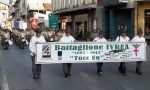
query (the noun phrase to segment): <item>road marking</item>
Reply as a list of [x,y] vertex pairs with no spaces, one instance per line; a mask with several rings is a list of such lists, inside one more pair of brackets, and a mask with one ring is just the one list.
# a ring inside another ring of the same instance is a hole
[[9,90],[9,88],[6,75],[3,71],[3,81],[2,86],[3,90]]
[[4,90],[9,90],[9,88],[6,75],[5,70],[3,66],[4,64],[3,65],[2,60],[0,60],[1,72],[2,70],[1,74],[2,72],[2,84],[1,89]]

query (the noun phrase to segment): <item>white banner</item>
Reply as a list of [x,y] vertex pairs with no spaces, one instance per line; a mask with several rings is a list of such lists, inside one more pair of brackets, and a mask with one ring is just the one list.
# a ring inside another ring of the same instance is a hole
[[92,43],[80,42],[82,43],[77,42],[75,43],[51,43],[41,44],[37,44],[37,52],[36,63],[39,64],[43,64],[60,63],[88,63],[105,62],[127,62],[142,61],[146,61],[146,44],[144,43],[119,43],[115,42],[101,43],[96,43],[90,42]]

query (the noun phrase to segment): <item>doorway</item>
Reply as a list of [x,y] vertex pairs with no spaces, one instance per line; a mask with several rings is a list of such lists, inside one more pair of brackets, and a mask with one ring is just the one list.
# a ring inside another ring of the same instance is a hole
[[150,10],[145,10],[145,35],[149,35],[150,37]]
[[121,30],[123,29],[127,31],[127,34],[131,39],[134,35],[134,10],[130,9],[122,9],[124,10],[120,9],[115,9],[117,10],[111,10],[105,11],[105,28],[106,38],[110,38],[114,40],[116,39],[116,37],[120,35]]

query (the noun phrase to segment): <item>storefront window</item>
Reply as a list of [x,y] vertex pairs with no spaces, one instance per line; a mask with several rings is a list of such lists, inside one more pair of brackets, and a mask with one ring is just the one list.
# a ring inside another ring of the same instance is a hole
[[145,13],[145,31],[146,35],[149,34],[150,36],[150,10],[146,10]]

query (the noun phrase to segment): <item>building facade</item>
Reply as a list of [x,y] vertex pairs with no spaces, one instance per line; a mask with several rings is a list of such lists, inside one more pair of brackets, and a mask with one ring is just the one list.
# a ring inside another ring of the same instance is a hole
[[92,32],[92,36],[95,37],[93,35],[99,33],[98,32],[98,28],[102,28],[102,18],[100,18],[101,16],[102,7],[98,5],[100,0],[52,0],[53,10],[53,14],[58,15],[59,17],[59,23],[60,29],[66,30],[70,30],[75,37],[79,37],[78,36],[80,33],[82,37],[83,39],[85,35],[87,32]]
[[0,25],[2,25],[2,27],[6,25],[6,22],[8,18],[9,12],[9,5],[8,5],[4,3],[0,2]]
[[31,20],[32,18],[36,18],[40,20],[38,20],[39,26],[40,24],[42,28],[48,27],[48,16],[51,12],[52,5],[51,4],[51,0],[13,0],[11,4],[10,15],[12,15],[12,19],[14,24],[14,28],[20,28],[20,23],[25,23],[27,24],[27,28],[29,29],[32,28],[31,25]]
[[120,35],[122,29],[126,30],[127,32],[127,34],[131,39],[134,35],[134,29],[135,13],[134,0],[101,0],[101,5],[104,6],[103,15],[103,30],[104,30],[106,34],[106,38],[116,39],[117,36]]
[[9,15],[10,18],[9,19],[12,23],[12,28],[16,29],[20,28],[25,29],[27,28],[27,22],[26,17],[27,19],[27,12],[25,4],[26,6],[26,0],[10,0],[10,4]]
[[48,17],[49,15],[52,11],[52,7],[51,0],[31,0],[33,1],[29,0],[28,0],[28,4],[27,8],[29,17],[28,19],[34,18],[38,18],[38,22],[40,26],[40,28],[41,26],[43,30],[46,26],[47,29],[49,26]]
[[136,17],[135,22],[135,34],[138,28],[142,28],[142,29],[144,33],[145,38],[149,40],[150,40],[150,0],[134,0],[136,1],[135,4],[135,14],[136,12],[135,19]]
[[134,36],[135,12],[134,0],[52,0],[53,6],[53,13],[59,16],[60,29],[70,29],[72,30],[72,34],[76,37],[82,30],[82,33],[83,37],[86,33],[87,32],[91,32],[92,34],[92,38],[96,36],[100,29],[104,31],[107,39],[115,39],[120,33],[121,29],[126,29],[128,34],[128,36],[132,38]]

